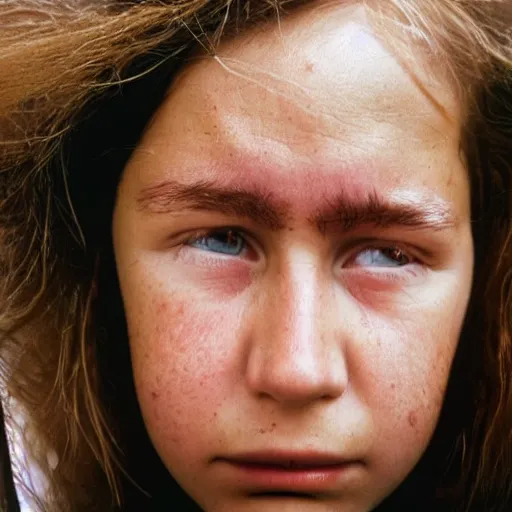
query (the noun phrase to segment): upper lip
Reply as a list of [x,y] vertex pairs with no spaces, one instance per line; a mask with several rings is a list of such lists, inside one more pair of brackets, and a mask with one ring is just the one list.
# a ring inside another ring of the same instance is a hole
[[280,451],[273,450],[267,451],[248,452],[232,455],[228,457],[222,457],[222,459],[235,464],[246,464],[272,466],[285,469],[318,468],[330,466],[335,466],[344,465],[354,461],[352,461],[335,454],[315,452],[293,451]]

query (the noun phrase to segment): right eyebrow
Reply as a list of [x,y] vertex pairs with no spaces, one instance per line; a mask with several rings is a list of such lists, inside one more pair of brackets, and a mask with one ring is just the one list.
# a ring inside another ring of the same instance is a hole
[[284,229],[289,209],[272,198],[271,195],[257,190],[246,190],[236,187],[223,187],[207,181],[201,181],[188,185],[171,180],[144,189],[137,197],[137,202],[140,210],[150,213],[159,214],[167,214],[175,212],[180,208],[195,210],[215,211],[228,215],[250,219],[274,231]]

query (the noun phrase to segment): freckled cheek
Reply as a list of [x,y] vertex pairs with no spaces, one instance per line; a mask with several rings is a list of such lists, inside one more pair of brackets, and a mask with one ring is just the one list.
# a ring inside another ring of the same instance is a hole
[[358,379],[360,387],[358,391],[364,397],[371,412],[375,429],[374,439],[383,446],[387,446],[384,464],[402,464],[408,460],[412,460],[425,449],[436,426],[442,404],[454,351],[457,343],[457,337],[451,333],[446,324],[437,326],[434,322],[403,322],[391,324],[373,318],[371,329],[374,334],[360,356],[369,366],[361,366],[354,378]]
[[236,365],[236,341],[234,335],[237,331],[238,317],[234,308],[209,308],[188,298],[177,298],[177,294],[171,298],[161,296],[140,304],[140,324],[130,337],[134,375],[138,397],[148,430],[159,452],[170,453],[169,458],[173,459],[175,450],[194,450],[200,448],[189,443],[192,432],[197,434],[195,438],[206,439],[203,430],[207,432],[206,424],[216,420],[216,414],[227,395],[227,390],[233,387],[233,369]]
[[252,283],[254,276],[254,271],[251,265],[246,262],[235,259],[222,259],[216,260],[208,258],[203,258],[204,261],[190,267],[183,268],[183,278],[186,278],[188,286],[193,287],[197,292],[211,294],[213,300],[222,300],[233,296],[243,291]]
[[352,296],[362,307],[367,308],[384,315],[401,315],[414,304],[421,302],[424,291],[423,285],[426,280],[421,276],[417,278],[414,286],[405,284],[403,278],[398,278],[377,279],[375,275],[360,273],[361,274],[347,272],[342,281],[345,288],[349,291]]

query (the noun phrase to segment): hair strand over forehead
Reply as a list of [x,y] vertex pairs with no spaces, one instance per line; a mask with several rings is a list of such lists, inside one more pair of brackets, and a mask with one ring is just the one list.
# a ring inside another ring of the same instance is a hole
[[[116,442],[119,425],[105,391],[108,381],[96,363],[107,338],[109,344],[116,335],[102,325],[96,304],[104,290],[98,284],[109,233],[93,236],[91,207],[109,213],[121,167],[110,177],[103,170],[122,165],[157,104],[140,102],[147,87],[160,99],[174,74],[194,49],[201,48],[214,57],[217,43],[261,24],[274,22],[309,3],[304,0],[176,0],[115,1],[3,0],[0,7],[0,232],[2,236],[0,314],[2,376],[9,393],[25,411],[27,444],[50,485],[48,497],[40,503],[41,510],[105,510],[111,500],[113,509],[123,498],[123,469],[129,456]],[[417,51],[431,62],[442,63],[468,110],[460,147],[471,177],[473,228],[476,250],[476,271],[472,299],[453,373],[461,378],[446,399],[445,414],[454,438],[450,448],[455,470],[439,483],[459,508],[494,510],[511,493],[512,441],[512,231],[511,227],[512,129],[512,2],[508,0],[361,0],[378,34],[404,58]],[[123,140],[108,141],[119,148],[102,147],[93,136],[97,115],[106,110],[118,125],[133,125],[133,134]],[[111,198],[105,200],[105,208],[81,202],[73,192],[89,179],[93,191],[95,179],[110,183]],[[138,109],[122,114],[130,98],[137,98]],[[51,464],[50,453],[57,455],[58,465]],[[459,416],[449,417],[452,404]],[[464,405],[453,405],[464,395]],[[464,499],[464,487],[473,491]],[[116,161],[118,148],[124,154]]]

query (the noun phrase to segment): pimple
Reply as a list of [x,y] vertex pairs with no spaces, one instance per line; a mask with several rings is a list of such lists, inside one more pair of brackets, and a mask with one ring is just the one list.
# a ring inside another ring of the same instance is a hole
[[410,411],[408,415],[408,420],[409,424],[413,429],[417,424],[418,420],[417,415],[414,411]]
[[167,312],[168,308],[168,303],[166,302],[160,302],[162,303],[158,304],[157,309],[158,314],[162,314]]

